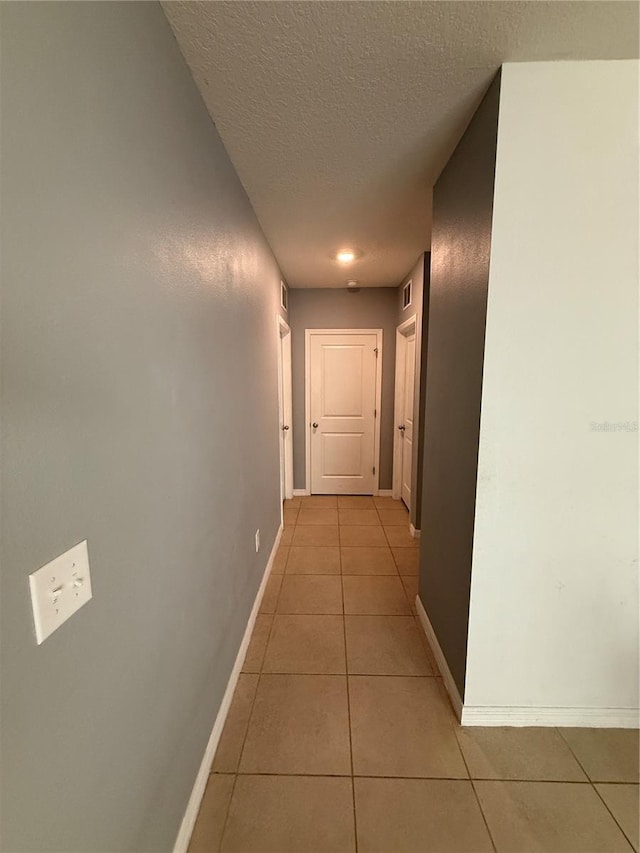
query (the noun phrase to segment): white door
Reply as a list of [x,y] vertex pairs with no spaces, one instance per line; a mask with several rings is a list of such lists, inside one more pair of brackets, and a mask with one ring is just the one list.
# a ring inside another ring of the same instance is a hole
[[[286,436],[290,429],[290,425],[286,423],[286,418],[284,408],[284,403],[281,393],[279,403],[279,415],[280,437],[280,488],[281,502],[285,500],[286,494]],[[281,384],[283,380],[282,373],[280,370],[279,380]]]
[[379,349],[381,345],[381,333],[368,331],[344,333],[308,330],[308,378],[309,450],[310,486],[312,494],[373,494],[377,484],[376,470],[377,464],[376,417]]
[[414,333],[405,338],[406,344],[404,348],[404,387],[402,391],[401,408],[401,422],[400,427],[402,447],[401,456],[402,471],[400,480],[401,486],[401,497],[408,509],[411,509],[412,460],[413,448],[414,402],[415,358],[416,337]]
[[416,377],[416,320],[415,315],[399,326],[396,331],[396,361],[394,417],[395,421],[393,480],[393,498],[402,499],[408,509],[411,509],[412,497],[412,463],[415,422],[414,415],[414,408]]
[[289,326],[278,316],[278,385],[279,407],[280,459],[280,476],[281,500],[293,497],[293,471],[292,404],[291,349],[291,334]]

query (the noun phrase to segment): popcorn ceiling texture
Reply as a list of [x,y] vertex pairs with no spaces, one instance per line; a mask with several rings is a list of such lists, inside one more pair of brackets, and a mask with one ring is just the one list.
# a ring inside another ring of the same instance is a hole
[[[290,287],[344,287],[348,278],[357,278],[363,286],[397,286],[430,242],[432,186],[500,65],[506,61],[633,58],[638,56],[638,4],[619,2],[326,2],[165,2],[163,8]],[[357,263],[344,269],[330,257],[343,245],[355,246],[364,254]]]

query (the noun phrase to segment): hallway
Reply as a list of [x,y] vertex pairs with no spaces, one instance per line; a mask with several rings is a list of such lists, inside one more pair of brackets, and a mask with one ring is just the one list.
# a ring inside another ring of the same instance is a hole
[[389,498],[317,496],[285,501],[285,528],[194,831],[189,852],[240,851],[244,853],[350,851],[461,853],[544,851],[552,853],[613,853],[638,849],[638,732],[634,730],[578,729],[461,729],[457,723],[415,613],[419,549],[408,533],[408,515],[402,504]]
[[[0,3],[1,106],[0,421],[0,853],[347,852],[588,853],[638,850],[638,727],[640,723],[640,630],[638,558],[638,338],[640,5],[632,0],[353,2],[80,2]],[[411,513],[388,497],[336,497],[341,492],[404,496]]]

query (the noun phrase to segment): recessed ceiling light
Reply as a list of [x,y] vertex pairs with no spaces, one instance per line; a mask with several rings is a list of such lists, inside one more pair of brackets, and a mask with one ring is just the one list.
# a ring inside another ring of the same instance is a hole
[[346,264],[350,263],[354,260],[356,256],[354,251],[346,249],[338,252],[336,256],[336,260],[341,263]]

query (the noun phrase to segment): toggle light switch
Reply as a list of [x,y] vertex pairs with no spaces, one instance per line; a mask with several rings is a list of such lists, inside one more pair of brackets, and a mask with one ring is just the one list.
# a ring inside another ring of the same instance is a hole
[[91,599],[92,595],[87,543],[85,540],[72,548],[64,554],[56,558],[29,576],[30,587],[37,643],[40,644],[81,607]]

